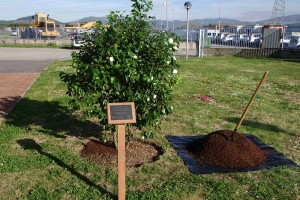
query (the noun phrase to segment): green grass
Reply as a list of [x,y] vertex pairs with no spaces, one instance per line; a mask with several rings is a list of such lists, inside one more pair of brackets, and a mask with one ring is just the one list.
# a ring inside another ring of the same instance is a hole
[[[203,135],[219,129],[233,129],[246,106],[264,72],[269,70],[269,76],[267,80],[262,86],[239,131],[256,135],[264,142],[275,148],[298,164],[300,163],[300,124],[299,120],[300,78],[300,63],[273,59],[256,59],[214,57],[201,59],[191,58],[187,61],[180,59],[183,67],[179,70],[180,82],[174,90],[174,114],[163,118],[161,130],[157,131],[154,142],[164,148],[164,153],[158,161],[128,170],[126,182],[128,199],[292,199],[300,199],[300,172],[299,168],[284,167],[252,172],[203,175],[193,175],[189,173],[183,162],[165,138],[166,135]],[[23,99],[9,115],[6,123],[0,126],[0,199],[112,199],[117,197],[117,173],[115,169],[109,166],[90,163],[80,157],[80,152],[83,143],[94,137],[99,137],[101,129],[93,121],[85,119],[79,112],[73,113],[68,106],[68,99],[65,93],[66,87],[59,79],[59,72],[69,70],[71,62],[55,62],[47,71],[43,72],[27,93]],[[197,98],[202,95],[212,96],[217,102],[208,104]]]

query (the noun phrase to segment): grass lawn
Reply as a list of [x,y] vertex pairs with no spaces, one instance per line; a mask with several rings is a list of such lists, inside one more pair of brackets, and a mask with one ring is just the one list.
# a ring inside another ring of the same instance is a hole
[[[127,169],[127,199],[134,199],[286,199],[300,199],[300,168],[284,167],[252,172],[203,175],[193,175],[188,171],[183,162],[166,139],[166,135],[203,135],[219,129],[228,129],[233,130],[262,76],[265,71],[269,71],[269,76],[258,94],[239,131],[245,133],[251,133],[295,162],[300,165],[300,122],[299,117],[300,111],[300,62],[294,62],[270,59],[250,59],[230,57],[212,57],[203,59],[191,58],[187,61],[180,59],[182,66],[179,70],[180,82],[174,90],[174,113],[163,118],[161,130],[156,131],[156,136],[153,141],[164,149],[164,153],[157,162],[147,163],[140,167]],[[92,120],[85,119],[79,112],[73,113],[68,109],[68,99],[65,93],[66,87],[59,79],[59,72],[70,70],[71,61],[54,63],[47,71],[43,72],[22,100],[10,114],[5,124],[0,125],[0,199],[112,199],[117,197],[117,176],[116,169],[106,165],[90,163],[80,157],[80,151],[85,143],[94,137],[99,137],[100,129]],[[207,95],[215,99],[216,103],[207,103],[197,99],[201,95]]]

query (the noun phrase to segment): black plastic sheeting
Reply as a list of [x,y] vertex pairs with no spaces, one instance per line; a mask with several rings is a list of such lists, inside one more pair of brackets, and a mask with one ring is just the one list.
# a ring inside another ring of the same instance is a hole
[[255,167],[239,168],[231,168],[221,167],[210,165],[204,165],[197,162],[193,157],[186,149],[186,145],[189,143],[199,139],[203,139],[206,135],[196,136],[167,136],[168,141],[170,142],[184,162],[190,172],[194,174],[202,174],[223,173],[244,172],[261,170],[264,169],[269,169],[273,167],[287,166],[294,167],[300,167],[295,163],[288,159],[282,154],[277,151],[273,148],[263,143],[260,139],[253,135],[249,134],[243,134],[255,144],[268,154],[267,159],[267,163],[264,165],[260,165]]

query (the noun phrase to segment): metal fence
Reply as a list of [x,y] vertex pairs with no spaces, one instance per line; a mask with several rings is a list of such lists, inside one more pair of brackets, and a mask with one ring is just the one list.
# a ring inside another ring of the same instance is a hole
[[[235,26],[225,26],[220,29],[217,27],[190,28],[188,32],[189,36],[189,42],[197,42],[199,39],[199,30],[203,30],[205,32],[204,37],[205,47],[222,48],[277,48],[277,46],[282,48],[300,49],[300,24],[296,24],[287,26],[281,34],[277,45],[271,45],[275,42],[272,42],[273,39],[277,40],[279,38],[267,35],[263,33],[263,26],[257,25]],[[24,39],[25,31],[21,32],[21,28],[10,27],[6,27],[2,26],[0,29],[0,42],[8,39],[12,40],[16,40],[21,38]],[[56,40],[65,39],[70,39],[72,34],[65,29],[59,28],[60,36],[55,38]],[[169,30],[175,32],[182,40],[184,43],[186,40],[186,29],[183,28],[179,28],[174,30]],[[31,38],[40,39],[36,33],[37,32],[27,32],[27,36],[36,35],[36,37],[32,36]],[[45,40],[54,38],[42,38]]]
[[[276,30],[271,33],[267,30],[267,26],[264,27],[259,25],[235,26],[225,26],[221,29],[209,27],[210,28],[189,29],[188,34],[189,42],[194,42],[198,41],[199,30],[205,30],[205,47],[224,48],[283,48],[300,49],[300,24],[298,25],[291,25],[284,28],[280,27],[274,28],[273,26],[268,28]],[[175,34],[181,37],[182,41],[186,41],[186,29],[176,29]]]

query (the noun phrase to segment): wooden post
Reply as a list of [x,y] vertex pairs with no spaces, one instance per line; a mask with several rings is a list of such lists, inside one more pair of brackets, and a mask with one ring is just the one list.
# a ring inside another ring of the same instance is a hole
[[126,175],[125,170],[126,172],[125,159],[125,124],[121,124],[123,125],[118,125],[118,200],[125,200],[126,188],[126,183],[125,178],[126,180]]
[[125,124],[128,123],[136,123],[136,118],[135,107],[134,102],[125,102],[121,103],[109,103],[107,104],[107,108],[108,124],[117,124],[118,134],[118,188],[118,200],[125,200],[126,196],[126,168],[125,149],[126,151],[125,144]]
[[234,130],[231,135],[230,137],[231,141],[242,123],[246,115],[252,104],[252,102],[253,102],[260,87],[266,78],[268,74],[268,71],[266,71],[263,76],[258,85],[249,102],[240,119]]

